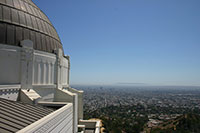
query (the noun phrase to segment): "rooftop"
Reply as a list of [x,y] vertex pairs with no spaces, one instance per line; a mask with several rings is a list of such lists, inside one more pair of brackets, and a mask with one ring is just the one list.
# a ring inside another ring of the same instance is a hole
[[56,31],[56,30],[48,18],[32,1],[33,0],[0,0],[0,27],[1,31],[0,36],[0,43],[8,45],[20,46],[20,41],[28,39],[29,40],[33,41],[34,45],[34,49],[38,50],[52,53],[54,49],[61,48],[62,50],[62,45],[59,37]]
[[51,113],[55,110],[47,108],[46,108],[39,106],[37,106],[26,104],[19,102],[12,101],[0,98],[0,133],[9,133],[16,132],[33,123]]

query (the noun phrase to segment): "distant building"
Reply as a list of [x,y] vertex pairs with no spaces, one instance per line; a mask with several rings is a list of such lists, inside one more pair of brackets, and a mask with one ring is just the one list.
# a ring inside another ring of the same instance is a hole
[[25,133],[37,133],[46,132],[55,133],[60,132],[67,133],[88,132],[89,130],[96,133],[99,133],[99,121],[92,120],[94,121],[83,120],[83,91],[79,91],[70,87],[69,82],[70,60],[69,56],[64,55],[62,44],[56,31],[46,15],[30,0],[0,0],[0,133],[8,133],[12,132]]

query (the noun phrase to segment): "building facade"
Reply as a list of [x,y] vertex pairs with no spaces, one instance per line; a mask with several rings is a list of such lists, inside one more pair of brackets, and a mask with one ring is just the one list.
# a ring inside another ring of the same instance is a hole
[[[68,133],[87,132],[87,130],[92,130],[97,133],[100,132],[99,121],[91,121],[83,120],[83,92],[70,87],[69,82],[70,62],[70,58],[64,54],[62,44],[56,31],[46,15],[30,0],[0,0],[0,98],[2,101],[2,106],[16,109],[9,115],[3,114],[4,112],[9,111],[9,108],[0,114],[0,132],[17,132],[21,133],[44,132],[53,132],[51,133],[59,132]],[[54,111],[47,113],[40,113],[36,106],[39,106],[43,111],[51,109]],[[29,110],[38,110],[38,116]],[[29,117],[25,115],[26,117],[22,115],[27,113],[35,115]],[[18,113],[22,113],[21,116],[15,117]],[[1,119],[1,116],[7,116]]]

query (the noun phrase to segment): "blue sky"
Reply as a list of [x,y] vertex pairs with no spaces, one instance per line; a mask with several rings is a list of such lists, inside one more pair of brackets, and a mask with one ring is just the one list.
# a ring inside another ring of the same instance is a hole
[[56,28],[64,47],[65,54],[70,55],[71,59],[71,67],[70,80],[71,84],[109,84],[116,85],[120,83],[152,85],[181,85],[196,86],[200,85],[200,0],[61,0],[57,1],[53,0],[41,0],[39,1],[33,0],[47,15]]

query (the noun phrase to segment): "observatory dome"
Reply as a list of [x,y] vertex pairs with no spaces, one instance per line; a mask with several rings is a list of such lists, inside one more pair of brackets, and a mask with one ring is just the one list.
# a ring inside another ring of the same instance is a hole
[[38,50],[52,53],[54,49],[61,48],[62,50],[62,45],[58,35],[55,29],[52,24],[47,17],[32,1],[33,0],[0,0],[0,44],[19,46],[20,46],[20,41],[28,39],[29,40],[33,41],[34,46],[32,47],[36,50]]

